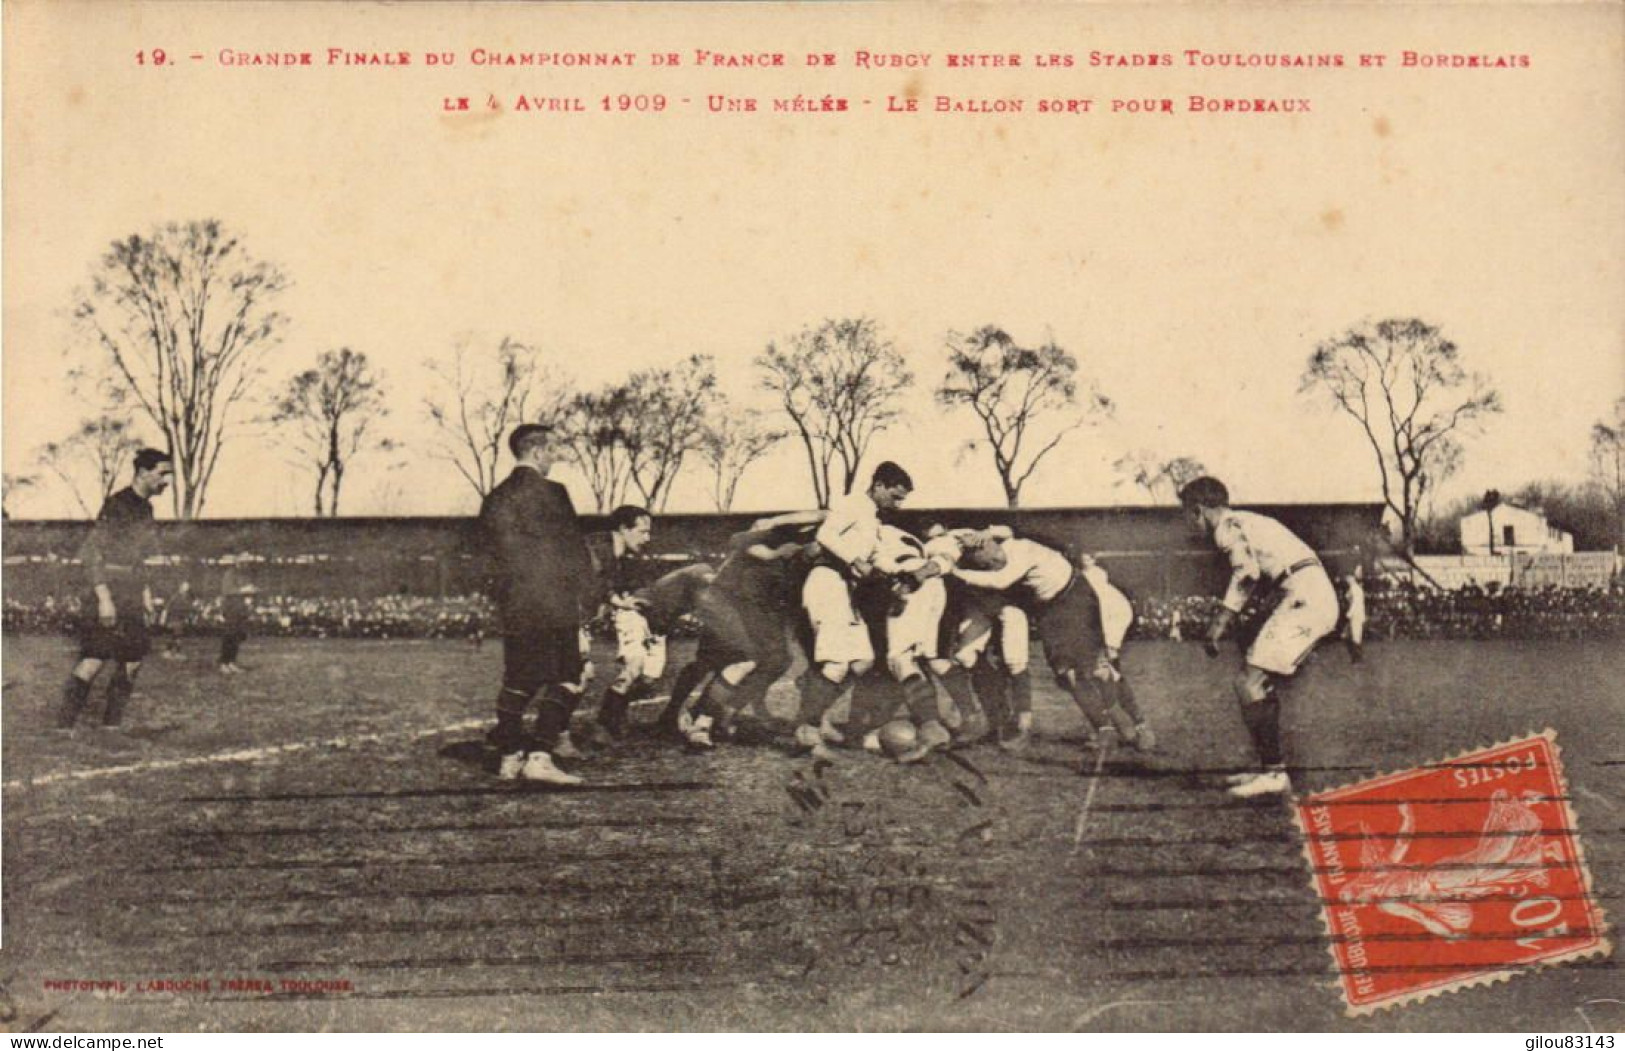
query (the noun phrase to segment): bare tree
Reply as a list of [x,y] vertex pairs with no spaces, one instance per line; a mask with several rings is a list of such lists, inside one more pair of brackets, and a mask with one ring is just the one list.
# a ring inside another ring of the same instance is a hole
[[768,427],[760,413],[754,411],[732,412],[726,403],[719,403],[702,437],[699,452],[712,473],[712,497],[717,512],[731,511],[739,483],[748,468],[787,436],[787,431]]
[[505,336],[493,350],[477,349],[469,336],[457,341],[450,360],[431,360],[427,367],[442,381],[443,387],[424,400],[427,412],[439,435],[434,454],[453,464],[482,500],[497,485],[499,464],[510,430],[525,422],[562,423],[569,398],[568,391],[541,365],[537,349]]
[[1400,546],[1407,557],[1414,553],[1417,522],[1425,495],[1456,470],[1463,458],[1459,438],[1501,410],[1500,397],[1483,374],[1468,373],[1460,362],[1460,349],[1436,328],[1414,317],[1357,326],[1338,338],[1321,343],[1310,356],[1301,384],[1303,391],[1322,389],[1336,406],[1359,424],[1376,458],[1384,503],[1400,522]]
[[582,473],[593,496],[596,511],[604,514],[623,502],[632,481],[631,461],[626,438],[634,426],[635,409],[632,394],[627,384],[611,384],[597,391],[580,393],[571,399],[561,429],[574,463]]
[[[1021,489],[1040,463],[1068,433],[1111,411],[1111,403],[1093,383],[1079,380],[1077,358],[1050,340],[1035,349],[1021,346],[1005,331],[989,324],[966,336],[951,332],[947,338],[948,370],[934,396],[946,408],[963,406],[972,411],[980,423],[1009,507],[1018,507]],[[984,444],[973,439],[971,447]]]
[[1612,419],[1594,424],[1591,433],[1591,464],[1593,481],[1602,491],[1614,509],[1616,529],[1615,540],[1616,550],[1625,549],[1625,396],[1614,402]]
[[133,455],[143,444],[135,437],[132,421],[110,412],[85,420],[63,441],[47,443],[39,449],[37,462],[60,478],[85,516],[94,517],[103,503],[116,489],[121,475],[129,469]]
[[33,475],[23,475],[6,472],[0,485],[0,517],[11,519],[11,502],[14,496],[26,489],[32,488],[37,483],[37,477]]
[[674,367],[644,370],[633,374],[627,382],[631,412],[625,434],[630,475],[646,506],[657,512],[665,509],[673,485],[688,454],[700,449],[708,424],[718,401],[715,360],[707,355],[693,355]]
[[761,388],[775,395],[804,446],[818,507],[828,507],[832,496],[849,491],[856,480],[858,469],[874,437],[889,427],[898,415],[897,398],[914,381],[900,353],[881,335],[873,319],[833,319],[795,335],[784,348],[772,342],[757,360]]
[[347,347],[321,353],[316,366],[291,377],[275,405],[271,421],[288,427],[293,433],[292,449],[300,464],[316,473],[312,508],[316,516],[337,516],[345,474],[354,459],[368,448],[388,448],[388,439],[368,441],[369,430],[388,413],[383,400],[382,375],[372,367],[368,357]]
[[1113,463],[1113,468],[1120,475],[1118,485],[1132,484],[1144,490],[1150,503],[1177,502],[1177,492],[1188,482],[1207,473],[1207,468],[1200,460],[1186,456],[1164,458],[1149,450],[1142,449],[1126,454]]
[[252,259],[240,242],[214,219],[162,225],[149,236],[134,235],[111,246],[75,306],[74,317],[111,359],[113,378],[163,433],[174,464],[173,505],[178,518],[191,518],[200,513],[236,408],[259,377],[259,361],[276,340],[285,319],[272,306],[289,283],[279,267]]

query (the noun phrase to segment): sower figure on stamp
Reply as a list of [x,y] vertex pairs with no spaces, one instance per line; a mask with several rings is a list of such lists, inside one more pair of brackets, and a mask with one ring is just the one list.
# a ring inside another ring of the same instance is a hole
[[1231,576],[1221,610],[1211,626],[1205,646],[1210,657],[1218,656],[1218,644],[1251,598],[1257,598],[1268,612],[1246,651],[1245,666],[1234,682],[1234,689],[1264,772],[1233,775],[1229,794],[1241,798],[1284,793],[1291,789],[1281,745],[1279,683],[1292,677],[1317,644],[1336,629],[1339,609],[1335,589],[1314,551],[1282,524],[1263,515],[1231,509],[1227,488],[1215,478],[1201,476],[1180,489],[1179,497],[1191,524],[1211,539],[1230,562]]
[[104,504],[79,554],[90,590],[83,603],[80,655],[64,688],[56,724],[64,730],[75,727],[94,681],[106,661],[115,665],[107,687],[103,723],[110,727],[121,724],[141,663],[150,649],[149,622],[153,600],[144,564],[157,548],[151,498],[166,492],[174,473],[169,453],[145,447],[134,456],[134,475],[131,485],[112,494]]
[[[556,459],[551,426],[527,423],[513,430],[508,442],[517,464],[512,474],[485,497],[479,517],[496,564],[495,596],[502,618],[504,665],[502,688],[497,701],[497,723],[488,740],[502,753],[499,777],[517,779],[568,785],[581,783],[581,779],[558,768],[552,754],[581,698],[587,667],[580,645],[582,605],[592,595],[592,565],[575,511],[565,487],[545,477]],[[541,694],[532,734],[525,731],[524,717],[539,690]]]

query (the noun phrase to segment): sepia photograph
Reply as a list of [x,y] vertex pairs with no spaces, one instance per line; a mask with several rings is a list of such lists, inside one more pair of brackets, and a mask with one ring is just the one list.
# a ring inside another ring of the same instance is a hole
[[3,402],[3,700],[0,704],[0,1031],[19,1035],[417,1032],[1582,1033],[1564,1047],[1609,1048],[1625,1017],[1614,925],[1625,889],[1625,5],[1600,3],[657,3],[5,0],[3,16]]

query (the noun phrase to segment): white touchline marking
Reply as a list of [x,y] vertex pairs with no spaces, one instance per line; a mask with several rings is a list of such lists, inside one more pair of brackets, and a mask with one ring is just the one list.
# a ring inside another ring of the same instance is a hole
[[1112,1002],[1096,1007],[1075,1018],[1072,1024],[1073,1031],[1081,1031],[1082,1027],[1089,1024],[1099,1017],[1116,1008],[1128,1006],[1150,1006],[1173,1005],[1180,1001],[1173,1001],[1131,999]]
[[1108,741],[1101,747],[1075,827],[1073,849],[1071,853],[1075,855],[1080,851],[1086,824],[1092,802],[1101,779],[1101,775],[1110,749]]
[[100,779],[131,774],[242,762],[250,762],[302,752],[324,749],[337,749],[402,740],[415,740],[477,728],[488,724],[488,719],[470,719],[440,727],[425,730],[362,734],[299,742],[175,759],[150,760],[118,766],[59,772],[29,779],[6,781],[1,787],[8,791],[71,782]]

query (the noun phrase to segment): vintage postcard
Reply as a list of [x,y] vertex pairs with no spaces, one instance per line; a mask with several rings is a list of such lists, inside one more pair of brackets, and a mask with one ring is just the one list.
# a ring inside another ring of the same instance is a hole
[[1618,3],[442,3],[11,0],[4,4],[4,653],[0,1026],[12,1031],[1450,1031],[1608,1034],[1625,1026],[1614,922],[1625,873],[1625,8]]

